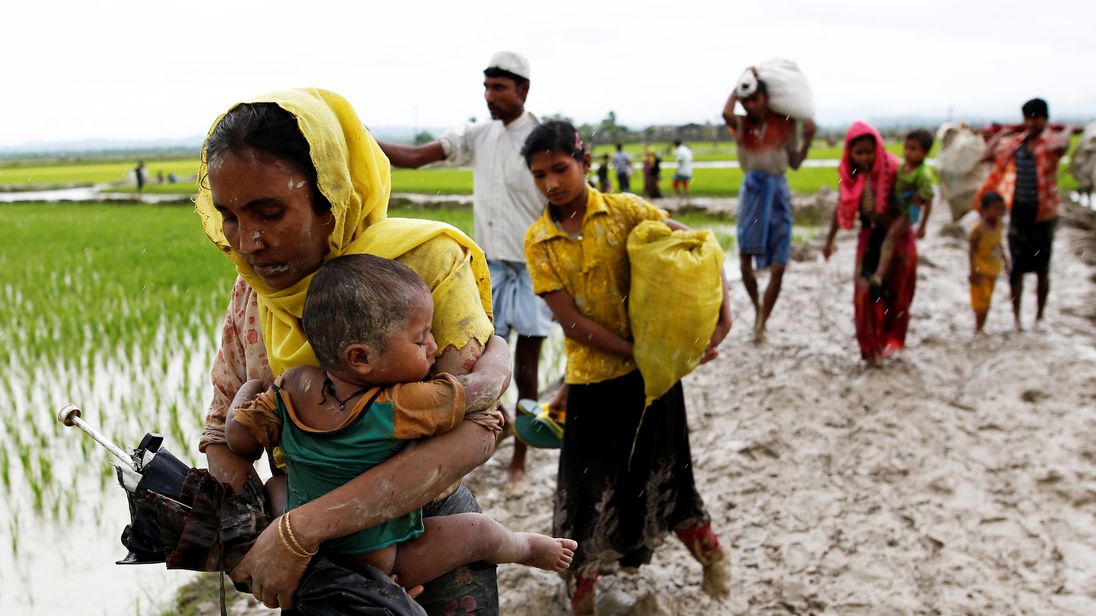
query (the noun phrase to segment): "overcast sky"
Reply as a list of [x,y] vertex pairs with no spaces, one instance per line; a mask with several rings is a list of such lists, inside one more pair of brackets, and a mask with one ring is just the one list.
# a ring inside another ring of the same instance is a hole
[[770,0],[765,2],[671,0],[663,2],[526,2],[265,0],[261,2],[12,0],[4,4],[0,26],[0,146],[71,140],[184,138],[204,134],[217,115],[242,98],[270,90],[299,86],[321,86],[348,97],[368,125],[448,126],[487,116],[482,97],[482,70],[493,50],[510,49],[524,53],[531,61],[532,85],[527,107],[537,114],[562,113],[579,121],[598,121],[611,109],[625,125],[718,121],[723,102],[744,67],[778,55],[797,61],[811,82],[821,122],[843,122],[855,115],[943,114],[953,107],[956,115],[1015,114],[1025,99],[1042,95],[1055,110],[1096,117],[1096,2],[1051,0],[1022,3],[951,1],[891,2]]

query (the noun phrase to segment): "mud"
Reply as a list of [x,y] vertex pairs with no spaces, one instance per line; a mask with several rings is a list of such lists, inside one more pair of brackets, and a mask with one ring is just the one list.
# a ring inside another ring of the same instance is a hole
[[[598,614],[684,615],[710,614],[1096,614],[1096,332],[1091,233],[1073,224],[1060,224],[1054,250],[1051,297],[1044,326],[1034,331],[1034,278],[1027,281],[1023,333],[1013,332],[1005,281],[999,281],[984,338],[974,338],[967,283],[966,241],[957,228],[942,234],[947,216],[937,216],[919,247],[922,257],[907,349],[878,369],[869,369],[859,359],[852,320],[851,279],[855,235],[842,233],[832,262],[823,262],[817,245],[808,245],[791,265],[763,347],[749,342],[753,315],[732,259],[726,263],[733,290],[735,326],[716,359],[685,378],[697,481],[716,528],[733,555],[732,597],[720,603],[701,592],[701,569],[678,542],[668,538],[651,563],[632,576],[619,572],[603,577],[598,596]],[[506,440],[494,457],[466,479],[485,511],[514,530],[550,532],[557,454],[550,450],[530,450],[528,479],[515,490],[504,485],[513,445]],[[567,614],[561,583],[555,574],[513,565],[499,566],[501,613],[513,616]]]

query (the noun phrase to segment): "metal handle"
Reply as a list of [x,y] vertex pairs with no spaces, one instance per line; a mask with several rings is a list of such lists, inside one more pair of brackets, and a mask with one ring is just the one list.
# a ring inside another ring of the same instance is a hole
[[68,403],[58,411],[57,416],[59,422],[68,427],[77,427],[106,449],[117,458],[131,471],[135,471],[131,455],[126,452],[81,419],[81,410],[75,403]]

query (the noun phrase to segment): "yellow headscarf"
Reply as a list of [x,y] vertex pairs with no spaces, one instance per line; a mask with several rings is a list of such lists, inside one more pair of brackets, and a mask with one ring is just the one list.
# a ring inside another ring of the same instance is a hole
[[[274,103],[297,118],[299,128],[310,146],[310,156],[317,172],[318,189],[330,202],[335,225],[329,239],[328,259],[347,254],[369,254],[394,259],[438,236],[446,236],[455,240],[468,250],[481,301],[488,317],[491,313],[490,278],[482,250],[463,232],[445,223],[421,220],[387,218],[387,207],[390,195],[390,163],[347,101],[336,93],[309,87],[275,92],[242,103]],[[195,204],[205,235],[235,263],[238,273],[257,292],[263,339],[272,371],[276,376],[294,365],[318,363],[301,327],[300,319],[311,275],[284,291],[269,288],[240,255],[232,250],[223,233],[221,214],[215,210],[207,183],[200,180]],[[438,340],[440,350],[452,345],[461,348],[468,340]],[[206,178],[208,162],[203,152],[198,178]],[[223,115],[211,126],[210,133],[223,120]],[[438,300],[440,285],[433,293]]]

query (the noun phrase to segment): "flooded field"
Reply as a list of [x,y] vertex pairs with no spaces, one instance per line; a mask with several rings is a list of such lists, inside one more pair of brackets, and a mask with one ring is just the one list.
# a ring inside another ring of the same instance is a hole
[[118,567],[112,563],[126,554],[118,538],[128,517],[124,492],[117,484],[106,452],[74,429],[65,428],[56,422],[56,411],[70,400],[83,408],[83,417],[124,448],[135,446],[146,431],[162,432],[170,449],[186,462],[197,462],[196,439],[207,401],[208,365],[214,349],[232,271],[227,262],[208,247],[193,223],[189,208],[51,205],[0,206],[0,398],[5,436],[0,442],[0,480],[4,489],[0,549],[0,612],[25,614],[84,613],[156,613],[190,575],[164,571],[162,566]]

